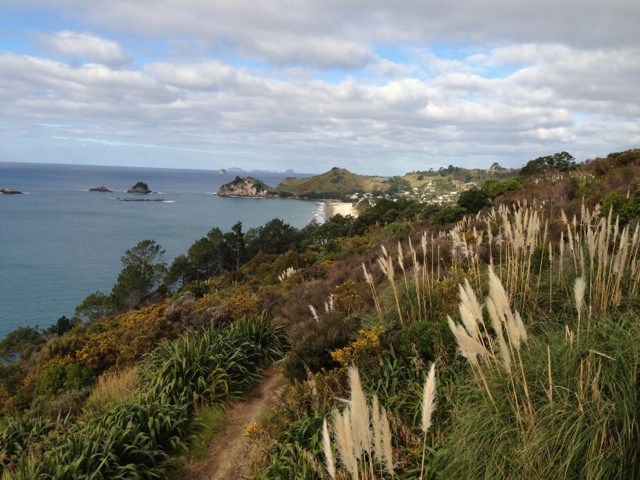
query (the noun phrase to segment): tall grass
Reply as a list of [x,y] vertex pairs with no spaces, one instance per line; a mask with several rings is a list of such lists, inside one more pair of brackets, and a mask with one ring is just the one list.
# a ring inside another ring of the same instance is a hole
[[88,411],[95,412],[102,410],[118,402],[133,398],[136,394],[136,385],[139,371],[137,366],[123,370],[108,372],[99,377],[86,402],[85,407]]

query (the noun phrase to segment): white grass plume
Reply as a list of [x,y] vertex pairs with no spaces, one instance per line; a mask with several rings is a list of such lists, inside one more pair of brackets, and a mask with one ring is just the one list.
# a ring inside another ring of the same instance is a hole
[[325,457],[325,466],[331,478],[335,478],[335,461],[333,453],[331,447],[331,441],[329,433],[326,419],[324,419],[323,424],[323,446]]
[[469,336],[465,329],[462,325],[458,325],[454,323],[450,316],[447,316],[449,326],[456,339],[459,351],[473,366],[478,366],[478,356],[488,356],[489,352],[483,345],[473,338]]
[[459,307],[460,314],[464,325],[469,335],[476,340],[479,341],[479,332],[478,325],[484,325],[482,314],[482,309],[476,296],[467,278],[464,279],[464,284],[459,286],[459,295],[461,301]]
[[384,454],[384,460],[385,466],[390,475],[393,477],[394,473],[393,455],[392,442],[392,436],[390,427],[386,411],[383,407],[382,409],[381,417],[380,424],[381,422],[382,438],[382,447]]
[[353,441],[356,455],[359,460],[365,451],[370,451],[370,446],[371,442],[369,426],[369,412],[362,387],[358,369],[352,364],[348,369],[348,374],[351,391],[350,405],[352,416]]
[[435,410],[436,379],[435,374],[435,362],[431,364],[427,379],[425,382],[423,390],[422,409],[422,417],[421,428],[424,433],[426,433],[432,424],[432,416]]

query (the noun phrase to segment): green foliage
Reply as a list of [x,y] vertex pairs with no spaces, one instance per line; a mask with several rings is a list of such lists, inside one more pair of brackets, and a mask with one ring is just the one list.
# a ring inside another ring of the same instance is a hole
[[261,251],[270,254],[281,254],[298,245],[300,241],[300,234],[299,230],[277,218],[274,218],[262,226],[251,229],[247,232],[245,239],[246,243],[246,250],[249,258]]
[[183,335],[174,341],[165,343],[157,348],[146,358],[141,371],[141,383],[148,398],[166,398],[174,402],[184,400],[194,407],[198,405],[223,401],[237,396],[258,381],[260,377],[259,368],[267,362],[282,356],[287,346],[283,330],[272,320],[260,317],[250,317],[223,329],[212,328],[197,336]]
[[44,335],[50,335],[61,336],[71,331],[75,327],[81,323],[78,318],[69,319],[67,316],[63,316],[58,319],[56,323],[43,331]]
[[126,251],[121,260],[124,267],[112,289],[109,301],[110,306],[118,313],[140,307],[142,303],[162,281],[166,272],[166,264],[161,260],[165,252],[154,240],[143,240],[131,249]]
[[141,478],[148,479],[165,477],[165,471],[175,462],[170,455],[186,451],[184,440],[190,433],[186,404],[170,404],[160,398],[151,403],[130,402],[118,404],[111,410],[84,422],[79,423],[53,448],[49,450],[40,458],[38,468],[39,478],[119,479],[132,478]]
[[26,416],[6,419],[0,423],[0,473],[3,470],[10,470],[18,464],[23,456],[27,454],[30,448],[37,444],[44,444],[49,442],[48,437],[54,433],[55,429],[55,425],[44,417],[27,415]]
[[67,392],[88,387],[91,383],[93,379],[93,371],[89,368],[85,366],[77,364],[53,364],[46,369],[36,386],[35,392],[37,396],[52,399],[61,394]]
[[563,151],[552,155],[537,158],[528,162],[520,171],[520,175],[526,177],[543,173],[551,170],[568,171],[575,167],[575,160],[573,156],[567,152]]
[[489,196],[486,191],[475,187],[461,192],[458,197],[457,205],[467,211],[467,213],[474,214],[491,205],[491,202]]
[[482,187],[482,190],[485,191],[489,198],[489,199],[493,199],[500,195],[509,191],[515,191],[521,189],[523,186],[523,177],[515,177],[513,178],[504,180],[494,179],[490,179],[486,180]]
[[336,313],[320,315],[317,319],[311,318],[295,326],[291,331],[292,343],[292,349],[285,361],[284,366],[286,376],[291,379],[303,379],[307,377],[307,368],[312,372],[318,372],[323,369],[330,370],[340,365],[331,357],[331,352],[350,344],[351,334],[355,329],[355,322]]
[[322,478],[318,472],[322,456],[322,431],[323,417],[318,411],[311,416],[306,416],[292,423],[287,430],[283,432],[277,442],[269,448],[269,453],[270,462],[254,480],[274,480],[285,479],[305,480]]
[[453,358],[456,348],[456,344],[455,339],[443,315],[438,321],[422,321],[414,322],[402,328],[399,334],[399,339],[398,352],[402,357],[411,358],[417,355],[426,365],[436,360],[443,361]]
[[463,219],[465,214],[467,213],[466,209],[456,205],[446,205],[441,208],[433,215],[432,220],[432,224],[441,226],[448,225],[454,223]]
[[111,308],[110,300],[108,296],[98,291],[90,294],[85,298],[81,304],[76,307],[75,314],[79,317],[84,318],[91,322],[106,317],[112,313]]
[[[636,415],[640,399],[637,387],[637,376],[640,369],[640,351],[636,343],[640,330],[635,314],[615,318],[605,317],[589,319],[589,326],[582,325],[578,341],[562,326],[546,326],[539,337],[530,342],[522,357],[523,374],[527,379],[533,410],[528,411],[515,404],[511,376],[500,369],[481,367],[487,385],[479,381],[479,376],[459,376],[457,380],[459,392],[456,402],[459,407],[447,438],[447,448],[440,451],[439,462],[443,478],[587,478],[598,479],[621,478],[640,478],[640,463],[636,454],[640,436]],[[575,332],[577,327],[573,321],[568,328]]]
[[611,211],[614,218],[619,218],[620,224],[623,226],[627,224],[632,220],[640,217],[640,188],[633,195],[629,197],[614,191],[607,194],[602,201],[601,215],[607,217]]
[[0,343],[0,360],[3,362],[14,362],[21,356],[44,342],[44,338],[37,328],[27,327],[18,327],[7,335]]

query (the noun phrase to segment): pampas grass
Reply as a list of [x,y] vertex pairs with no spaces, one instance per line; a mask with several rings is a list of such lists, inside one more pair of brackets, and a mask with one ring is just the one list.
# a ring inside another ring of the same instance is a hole
[[325,466],[331,478],[335,478],[335,461],[333,453],[331,446],[331,442],[326,419],[323,419],[323,448],[325,456]]
[[424,479],[424,471],[426,451],[426,435],[432,423],[432,416],[435,410],[436,377],[435,376],[435,363],[432,363],[426,380],[423,388],[422,405],[421,429],[423,433],[423,451],[422,456],[420,480]]
[[[391,429],[385,409],[380,406],[378,397],[374,395],[371,407],[367,404],[357,367],[351,366],[348,370],[348,374],[350,386],[350,397],[345,408],[342,413],[335,411],[333,415],[332,427],[334,433],[333,437],[341,464],[352,479],[367,478],[372,479],[376,478],[374,460],[378,462],[381,470],[383,465],[388,473],[393,479],[394,475],[394,467]],[[333,479],[338,473],[334,463],[332,471],[329,466],[333,459],[329,431],[323,428],[323,441],[325,457],[325,467]],[[380,472],[380,478],[384,477]]]

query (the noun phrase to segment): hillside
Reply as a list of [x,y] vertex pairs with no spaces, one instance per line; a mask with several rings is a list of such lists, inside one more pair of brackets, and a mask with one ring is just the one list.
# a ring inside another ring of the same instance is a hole
[[[220,462],[221,447],[233,443],[224,433],[225,407],[251,394],[275,360],[287,379],[277,399],[256,421],[253,408],[245,426],[229,422],[228,435],[243,438],[241,459],[224,469],[255,480],[294,478],[369,478],[406,480],[452,478],[640,478],[637,374],[640,370],[640,221],[640,150],[630,150],[580,164],[558,166],[536,159],[537,173],[518,177],[489,177],[450,204],[423,203],[406,198],[380,199],[357,218],[339,216],[298,230],[277,219],[245,232],[239,223],[226,233],[214,228],[171,265],[163,265],[156,242],[145,241],[125,253],[122,272],[110,294],[92,294],[77,309],[78,316],[43,332],[32,328],[18,331],[0,343],[0,396],[2,469],[7,478],[113,478],[135,476],[146,478],[181,478],[180,462],[195,465]],[[436,172],[415,172],[402,178],[411,183],[447,177]],[[469,180],[465,172],[453,170],[457,183]],[[216,456],[200,461],[197,456],[210,451]]]
[[320,175],[305,179],[288,178],[278,185],[274,190],[284,196],[290,196],[302,198],[326,198],[343,199],[357,192],[371,192],[376,190],[385,191],[389,188],[388,180],[382,177],[363,176],[352,173],[345,169],[338,168],[334,168],[329,171]]
[[251,177],[242,178],[238,177],[233,181],[221,187],[218,195],[249,196],[279,196],[285,198],[352,200],[367,197],[389,198],[394,197],[408,197],[426,202],[441,202],[456,196],[458,192],[472,187],[489,179],[505,179],[515,176],[519,171],[501,168],[486,170],[451,167],[437,171],[417,172],[408,173],[403,176],[387,177],[366,176],[355,174],[345,169],[336,167],[322,174],[306,178],[289,177],[275,187],[269,187],[262,182]]

